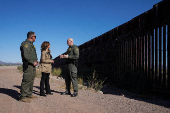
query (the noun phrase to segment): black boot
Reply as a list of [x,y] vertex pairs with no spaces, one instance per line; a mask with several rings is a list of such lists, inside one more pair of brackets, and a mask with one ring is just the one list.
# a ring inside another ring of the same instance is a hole
[[79,95],[78,94],[77,92],[73,92],[75,93],[71,95],[71,97],[75,97]]
[[61,95],[71,95],[71,93],[66,91],[66,92],[61,93]]
[[47,96],[43,93],[41,94],[40,92],[40,96],[42,96],[46,97]]

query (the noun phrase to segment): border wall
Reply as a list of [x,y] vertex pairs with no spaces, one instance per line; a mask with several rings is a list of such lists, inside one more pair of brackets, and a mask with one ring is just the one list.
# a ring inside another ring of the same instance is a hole
[[[79,46],[80,55],[78,69],[79,71],[83,69],[90,68],[93,66],[98,76],[102,79],[107,78],[108,83],[117,85],[121,83],[131,84],[132,86],[138,84],[141,80],[152,84],[155,93],[170,95],[170,0],[164,0],[154,5],[153,8],[145,12],[125,23],[101,35],[94,38],[87,42]],[[52,67],[59,67],[64,70],[65,63],[64,59],[60,59],[59,56],[54,59],[55,63]]]

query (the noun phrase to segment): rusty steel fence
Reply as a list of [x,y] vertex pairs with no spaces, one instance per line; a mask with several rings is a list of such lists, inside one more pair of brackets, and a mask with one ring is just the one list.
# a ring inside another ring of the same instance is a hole
[[[107,77],[107,81],[110,83],[117,84],[123,83],[125,82],[134,85],[141,81],[141,80],[152,84],[154,91],[161,93],[170,94],[170,63],[170,0],[164,0],[154,5],[153,8],[149,10],[127,22],[99,36],[94,38],[87,42],[79,46],[80,54],[78,70],[85,68],[90,68],[93,66],[97,73],[99,77],[103,79]],[[58,57],[55,58],[55,63],[52,67],[61,67],[64,71],[64,59],[61,59]]]

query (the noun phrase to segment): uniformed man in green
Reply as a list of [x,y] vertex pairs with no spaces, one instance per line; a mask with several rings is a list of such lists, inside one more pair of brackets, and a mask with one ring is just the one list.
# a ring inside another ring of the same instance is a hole
[[[78,85],[77,74],[77,70],[76,63],[79,57],[79,50],[77,46],[73,44],[73,40],[74,39],[71,38],[67,39],[67,43],[69,47],[68,48],[66,54],[67,55],[60,55],[60,58],[65,58],[66,60],[66,74],[65,79],[66,87],[66,91],[62,93],[62,95],[71,95],[71,96],[72,97],[76,97],[78,94]],[[70,90],[71,80],[73,85],[74,91],[74,95],[73,93],[72,96],[70,91]]]
[[23,102],[27,102],[30,103],[32,98],[37,98],[37,96],[33,96],[32,94],[33,88],[34,78],[35,80],[36,66],[37,66],[39,62],[38,61],[36,50],[34,45],[33,44],[34,40],[35,42],[36,37],[35,33],[31,31],[27,33],[27,39],[24,41],[22,43],[20,47],[21,54],[23,65],[23,78],[22,80],[20,94],[21,92],[20,99],[19,101]]

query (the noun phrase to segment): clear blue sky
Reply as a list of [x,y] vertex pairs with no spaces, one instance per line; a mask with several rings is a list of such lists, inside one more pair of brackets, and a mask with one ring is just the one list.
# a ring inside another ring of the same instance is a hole
[[74,38],[74,44],[78,46],[118,26],[126,22],[148,10],[152,8],[154,5],[163,0],[0,0],[0,49],[1,47],[0,56],[0,61],[9,62],[22,62],[20,52],[20,46],[21,42],[25,40],[28,31],[35,31],[37,38],[34,44],[36,48],[38,58],[40,61],[40,46],[43,41],[49,41],[51,45],[51,51],[53,58],[54,58],[61,54],[65,52],[68,47],[66,43],[68,38]]

